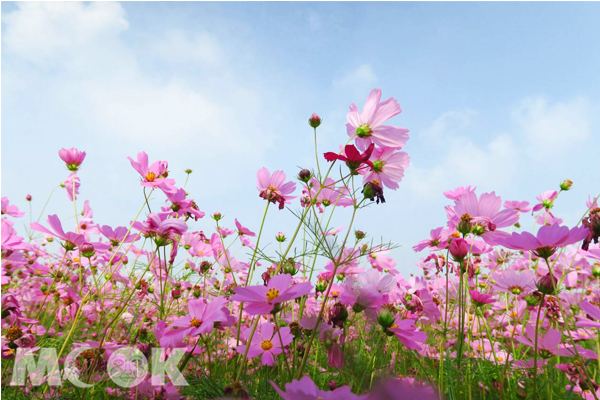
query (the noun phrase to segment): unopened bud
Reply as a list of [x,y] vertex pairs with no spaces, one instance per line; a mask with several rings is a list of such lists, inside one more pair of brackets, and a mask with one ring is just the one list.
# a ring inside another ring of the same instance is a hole
[[572,181],[567,179],[560,183],[560,189],[563,191],[568,191],[572,187],[573,183]]
[[312,176],[312,174],[310,170],[306,169],[302,169],[299,173],[298,175],[298,179],[303,182],[307,184],[310,180]]
[[218,212],[217,212],[213,214],[212,217],[215,221],[218,221],[222,219],[222,214]]
[[394,325],[395,319],[395,315],[392,311],[387,308],[382,308],[377,318],[378,323],[385,329],[389,328]]
[[276,241],[280,242],[281,243],[285,242],[286,238],[285,234],[281,232],[279,232],[276,236]]
[[366,237],[366,233],[360,230],[356,230],[355,232],[355,236],[357,240],[360,240],[365,238]]
[[29,194],[26,195],[26,200],[29,201],[31,201],[32,200],[32,196]]
[[557,285],[557,280],[552,274],[548,273],[538,281],[536,285],[538,289],[538,291],[546,295],[552,295],[556,293]]
[[309,125],[314,128],[317,128],[322,123],[322,119],[315,113],[313,113],[309,119]]
[[90,243],[84,242],[80,247],[81,254],[83,257],[90,258],[95,254],[95,250],[94,246]]

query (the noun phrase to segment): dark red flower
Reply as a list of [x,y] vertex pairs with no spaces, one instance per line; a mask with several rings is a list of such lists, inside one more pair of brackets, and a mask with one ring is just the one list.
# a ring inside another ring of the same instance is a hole
[[328,152],[324,154],[325,159],[330,162],[337,160],[345,161],[350,170],[354,173],[356,173],[356,171],[362,164],[366,164],[372,167],[372,163],[369,159],[374,149],[374,145],[373,143],[367,148],[365,152],[361,154],[357,148],[353,145],[345,145],[344,155],[333,153],[335,152]]

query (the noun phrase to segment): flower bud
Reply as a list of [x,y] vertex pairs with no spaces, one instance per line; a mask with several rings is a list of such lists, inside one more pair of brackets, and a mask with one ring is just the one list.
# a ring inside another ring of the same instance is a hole
[[572,181],[567,179],[560,183],[560,189],[563,191],[568,191],[572,187],[573,183]]
[[449,250],[452,256],[455,261],[459,262],[463,261],[469,252],[469,245],[467,241],[461,238],[455,239],[451,242]]
[[285,234],[281,232],[279,232],[276,236],[276,241],[281,243],[285,242],[286,238]]
[[199,266],[200,271],[204,274],[205,274],[210,271],[211,267],[211,263],[210,262],[205,260],[204,262],[203,260]]
[[181,289],[177,288],[171,291],[171,296],[172,294],[173,299],[179,299],[181,297],[182,293]]
[[537,282],[536,286],[541,293],[547,295],[554,295],[557,291],[557,285],[558,283],[556,278],[552,274],[548,273]]
[[32,200],[32,196],[29,194],[26,195],[26,200],[29,201],[31,201]]
[[470,233],[473,228],[471,215],[467,213],[466,213],[461,216],[461,219],[457,226],[457,231],[465,235],[469,233]]
[[327,282],[324,280],[318,280],[317,284],[315,285],[315,289],[317,293],[326,291],[327,286]]
[[284,263],[282,267],[282,270],[284,274],[289,274],[293,276],[298,272],[298,268],[297,268],[295,260],[292,258],[288,258]]
[[84,242],[80,247],[81,254],[83,257],[90,258],[95,254],[95,250],[94,246],[90,243]]
[[360,230],[356,230],[355,232],[355,236],[357,240],[361,240],[365,238],[366,237],[366,233]]
[[222,214],[218,212],[217,212],[213,214],[212,217],[215,221],[218,221],[222,219]]
[[329,321],[335,326],[342,327],[344,322],[348,317],[348,311],[345,305],[339,302],[335,304],[330,308],[329,313]]
[[377,318],[378,323],[385,329],[389,328],[394,325],[395,319],[395,315],[390,309],[386,308],[382,308]]
[[303,182],[307,184],[310,180],[312,176],[312,174],[310,170],[306,169],[302,169],[299,173],[298,175],[298,179]]
[[319,127],[322,122],[322,119],[315,113],[313,113],[309,119],[309,126],[310,126],[316,129],[318,127]]
[[185,172],[187,174],[191,174],[193,172],[192,169],[186,169]]
[[591,271],[594,277],[599,278],[600,276],[600,264],[598,263],[596,263],[592,266]]

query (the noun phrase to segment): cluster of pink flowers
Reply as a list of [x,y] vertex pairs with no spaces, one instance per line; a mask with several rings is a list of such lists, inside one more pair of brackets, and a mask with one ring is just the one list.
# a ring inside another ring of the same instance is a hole
[[[2,359],[13,366],[21,350],[37,355],[46,344],[59,343],[57,354],[63,364],[66,346],[89,347],[75,362],[76,375],[89,382],[104,385],[108,397],[123,399],[237,398],[330,399],[436,399],[449,393],[498,392],[506,398],[541,395],[543,379],[559,374],[557,399],[566,392],[579,393],[584,399],[600,397],[596,375],[600,368],[596,347],[600,325],[600,209],[595,198],[589,198],[582,222],[567,227],[550,210],[572,183],[564,181],[558,191],[542,192],[533,208],[527,201],[503,201],[495,192],[479,194],[470,186],[447,191],[446,224],[412,247],[417,252],[427,252],[418,264],[422,276],[405,278],[391,254],[394,245],[376,242],[357,227],[356,213],[372,201],[385,202],[384,189],[397,190],[410,161],[403,149],[408,139],[408,129],[384,124],[402,111],[394,97],[381,102],[381,89],[371,91],[361,112],[353,103],[347,116],[348,142],[335,152],[316,153],[316,170],[301,169],[294,183],[281,170],[258,169],[256,184],[259,198],[266,200],[263,223],[258,231],[214,212],[209,219],[189,193],[171,177],[167,161],[150,162],[145,151],[128,160],[139,175],[144,199],[138,214],[130,223],[113,227],[97,223],[88,200],[79,211],[80,171],[87,153],[72,149],[58,152],[70,173],[63,185],[75,209],[74,218],[49,214],[44,223],[30,222],[21,234],[14,222],[26,214],[2,197]],[[148,356],[153,346],[165,349],[161,363],[174,359],[176,348],[186,351],[178,366],[192,382],[210,382],[211,394],[200,394],[198,386],[180,387],[169,380],[156,386],[150,373],[134,388],[111,385],[106,363],[115,350],[133,346]],[[277,233],[278,251],[264,244],[265,217],[297,206],[298,227],[292,233]],[[28,396],[54,398],[73,389],[49,386],[50,372],[41,378],[45,385],[20,387]],[[333,213],[348,215],[348,226],[330,227]],[[314,113],[308,123],[316,131],[323,121]],[[494,371],[493,381],[482,382],[481,370]],[[519,229],[531,212],[534,229]],[[89,392],[73,391],[73,396],[87,396]],[[329,175],[341,169],[339,179]],[[158,194],[162,204],[150,200]]]

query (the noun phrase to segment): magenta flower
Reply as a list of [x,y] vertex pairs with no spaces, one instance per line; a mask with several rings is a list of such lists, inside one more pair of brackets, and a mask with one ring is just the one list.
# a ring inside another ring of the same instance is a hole
[[[251,359],[262,354],[261,360],[262,364],[270,366],[274,364],[274,356],[280,354],[284,351],[284,347],[288,345],[292,342],[293,338],[289,327],[281,327],[277,333],[273,324],[269,322],[264,322],[253,337],[251,342],[237,347],[236,351],[241,354],[245,353],[246,346],[249,346],[247,357]],[[244,333],[247,338],[250,334],[250,328]]]
[[362,154],[354,145],[346,145],[343,152],[340,155],[334,152],[330,152],[324,153],[324,158],[329,162],[337,160],[344,161],[352,173],[356,173],[363,163],[369,165],[367,166],[372,166],[372,164],[369,160],[374,150],[374,144],[370,144]]
[[451,254],[455,261],[459,262],[464,260],[469,253],[470,249],[470,245],[465,239],[461,238],[454,238],[450,244],[449,250]]
[[350,387],[348,386],[339,387],[332,391],[325,391],[318,388],[312,380],[308,376],[304,376],[301,380],[295,380],[285,385],[286,392],[283,392],[272,380],[270,383],[281,397],[284,400],[362,400],[366,399],[366,396],[359,396],[352,393]]
[[408,135],[409,129],[381,124],[402,112],[399,104],[393,97],[381,102],[381,89],[373,89],[368,96],[362,112],[359,112],[358,107],[354,103],[350,105],[350,111],[347,115],[348,124],[346,124],[348,135],[351,137],[357,136],[356,141],[356,145],[362,150],[366,149],[372,142],[381,147],[399,148],[404,147],[409,137]]
[[257,172],[257,186],[256,186],[260,193],[260,197],[273,203],[279,203],[279,208],[280,210],[284,208],[284,204],[289,204],[291,199],[296,198],[293,196],[289,196],[296,190],[296,185],[293,181],[285,182],[286,176],[284,172],[279,170],[275,171],[270,176],[268,169],[263,167]]
[[144,152],[137,153],[137,162],[130,157],[128,157],[133,168],[141,175],[142,179],[141,185],[146,187],[159,188],[166,193],[174,193],[178,190],[175,186],[175,181],[172,179],[167,179],[168,173],[168,163],[165,161],[157,161],[149,166],[148,155]]
[[536,255],[543,258],[548,258],[555,252],[557,248],[578,242],[584,240],[588,235],[588,229],[582,226],[570,229],[566,226],[552,225],[551,226],[543,225],[538,231],[536,236],[528,232],[514,233],[506,238],[500,239],[499,243],[505,247],[516,250],[527,251],[531,251]]
[[208,334],[221,323],[226,323],[230,317],[226,299],[222,297],[218,297],[211,300],[210,302],[206,299],[188,300],[188,314],[178,319],[171,324],[168,328],[175,328],[168,331],[164,334],[160,340],[161,346],[170,347],[175,347],[187,337]]
[[482,306],[487,304],[491,304],[497,302],[490,295],[486,294],[484,294],[476,290],[470,290],[469,293],[471,297],[473,303],[477,306]]
[[47,221],[52,229],[52,232],[40,224],[36,222],[32,222],[30,225],[31,229],[51,235],[56,237],[63,241],[62,245],[65,249],[69,250],[73,250],[77,246],[82,245],[85,241],[85,236],[81,234],[77,234],[73,232],[69,232],[65,233],[62,227],[62,225],[57,215],[49,215]]
[[231,298],[232,300],[247,303],[244,309],[249,315],[267,314],[271,312],[277,304],[306,295],[312,290],[312,283],[306,282],[292,285],[292,276],[288,274],[281,274],[275,276],[270,279],[267,286],[260,285],[234,288],[235,293]]
[[404,400],[408,399],[431,400],[437,400],[439,397],[434,388],[424,383],[418,381],[413,378],[404,378],[400,379],[386,379],[378,383],[370,392],[367,400]]
[[387,148],[376,148],[370,158],[371,164],[371,169],[361,169],[360,171],[363,175],[363,184],[375,180],[380,182],[390,189],[395,190],[399,188],[399,183],[403,178],[405,169],[410,165],[410,158],[406,152],[397,152],[395,148]]
[[67,167],[70,171],[77,171],[84,160],[86,156],[86,153],[80,151],[75,148],[66,149],[62,148],[64,149],[59,150],[59,156],[65,163]]
[[9,199],[6,197],[2,197],[1,200],[1,214],[11,216],[17,218],[23,217],[26,214],[23,212],[19,212],[19,210],[17,206],[9,204]]
[[488,243],[492,245],[496,244],[497,240],[507,234],[503,232],[496,232],[496,229],[506,227],[512,225],[518,221],[519,215],[517,211],[512,209],[505,209],[500,211],[502,201],[500,197],[495,195],[495,192],[489,193],[483,193],[478,199],[475,193],[471,192],[467,192],[459,197],[456,201],[454,207],[447,207],[448,215],[451,221],[457,228],[460,232],[463,225],[469,226],[465,232],[469,231],[481,236]]
[[394,323],[388,330],[396,335],[400,342],[410,349],[413,350],[421,348],[420,343],[424,343],[427,339],[427,334],[424,332],[418,331],[414,320],[410,319],[401,319],[400,317],[396,317],[396,319]]

